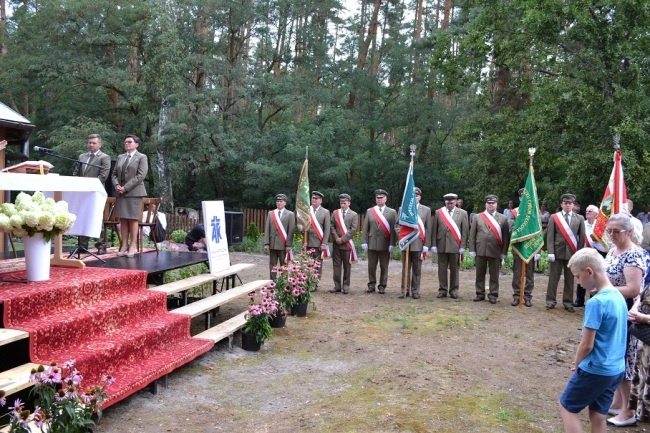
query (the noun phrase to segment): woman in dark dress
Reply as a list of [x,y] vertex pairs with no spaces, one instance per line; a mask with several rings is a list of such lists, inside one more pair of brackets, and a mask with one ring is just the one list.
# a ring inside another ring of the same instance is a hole
[[140,138],[134,135],[127,135],[124,142],[126,153],[119,155],[117,161],[116,166],[112,174],[112,183],[117,194],[116,211],[117,215],[120,219],[121,244],[117,256],[133,257],[137,251],[137,244],[138,226],[142,212],[142,200],[147,194],[143,183],[148,171],[148,161],[145,155],[136,151],[141,143]]

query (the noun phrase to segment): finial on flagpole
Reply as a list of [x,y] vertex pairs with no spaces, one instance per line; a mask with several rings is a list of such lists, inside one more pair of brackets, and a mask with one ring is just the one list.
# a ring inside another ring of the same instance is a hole
[[412,160],[413,159],[415,154],[416,148],[417,146],[414,144],[413,144],[409,146],[410,150],[410,154]]
[[617,152],[620,148],[620,134],[619,136],[618,134],[613,137],[614,144],[614,148]]
[[530,154],[529,162],[532,167],[534,157],[536,150],[536,148],[528,148],[529,156]]

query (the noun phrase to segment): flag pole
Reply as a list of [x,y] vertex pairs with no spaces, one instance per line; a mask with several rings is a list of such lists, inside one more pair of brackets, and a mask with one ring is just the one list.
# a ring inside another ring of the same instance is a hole
[[[520,282],[519,305],[520,308],[523,304],[524,294],[525,290],[526,274],[526,269],[528,265],[520,256],[521,260],[521,273]],[[532,169],[534,156],[536,149],[534,148],[529,148],[529,171]]]
[[[311,210],[310,212],[309,221],[309,225],[305,228],[304,232],[303,247],[303,251],[307,251],[309,247],[308,248],[309,229],[311,226]],[[305,155],[305,160],[308,161],[308,146],[306,146]],[[311,200],[311,191],[309,191],[310,197]]]
[[[403,263],[403,282],[402,280],[403,293],[405,297],[408,292],[408,284],[407,286],[409,274],[408,270],[409,268],[410,244],[409,244],[403,254],[405,254],[405,259]],[[410,156],[411,158],[410,163],[412,167],[414,163],[414,158],[416,147],[415,143],[410,146]],[[404,203],[401,204],[404,205]]]

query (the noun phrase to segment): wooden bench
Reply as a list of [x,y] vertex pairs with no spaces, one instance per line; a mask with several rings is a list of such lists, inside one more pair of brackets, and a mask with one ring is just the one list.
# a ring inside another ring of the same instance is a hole
[[31,370],[39,367],[39,364],[31,363],[27,363],[14,368],[0,373],[0,390],[5,392],[6,396],[12,394],[27,388],[32,385],[28,378],[31,374]]
[[247,310],[234,317],[202,332],[193,337],[212,340],[216,343],[228,337],[229,340],[228,345],[230,351],[233,347],[233,334],[244,326],[246,322],[245,316],[247,312]]
[[25,339],[29,338],[29,333],[25,331],[18,330],[6,328],[0,328],[0,346],[11,343],[18,340]]
[[271,280],[257,280],[229,290],[222,292],[170,311],[170,313],[191,315],[191,317],[196,317],[202,314],[206,314],[206,329],[210,328],[210,312],[220,306],[225,304],[234,299],[246,295],[251,292],[257,290],[271,282]]

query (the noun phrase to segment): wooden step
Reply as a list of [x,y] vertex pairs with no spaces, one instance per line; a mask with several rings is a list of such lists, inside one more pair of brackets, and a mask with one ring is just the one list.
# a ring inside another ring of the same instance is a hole
[[244,296],[253,291],[257,290],[271,282],[271,280],[257,280],[238,287],[222,292],[170,311],[170,313],[177,314],[184,314],[196,317],[202,314],[206,313],[239,297]]
[[246,322],[245,316],[247,312],[246,310],[238,315],[194,336],[195,338],[199,338],[212,340],[216,343],[228,337],[230,339],[229,344],[229,348],[232,349],[232,335],[243,327]]
[[27,363],[22,365],[0,373],[0,390],[5,392],[6,396],[12,394],[27,388],[32,385],[28,378],[31,374],[31,370],[39,367],[39,364],[31,363]]
[[0,346],[16,341],[29,338],[29,333],[25,331],[18,330],[6,328],[0,328]]
[[223,278],[229,277],[237,274],[241,271],[254,266],[254,264],[241,263],[243,264],[234,264],[227,269],[213,274],[203,274],[176,281],[148,289],[151,290],[161,292],[170,295],[188,290],[209,282]]

